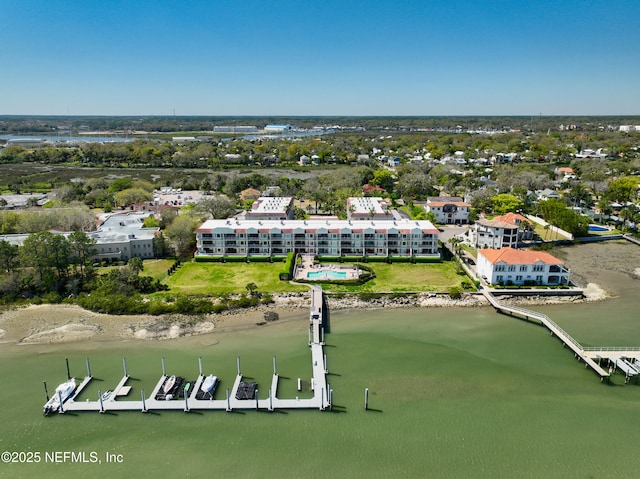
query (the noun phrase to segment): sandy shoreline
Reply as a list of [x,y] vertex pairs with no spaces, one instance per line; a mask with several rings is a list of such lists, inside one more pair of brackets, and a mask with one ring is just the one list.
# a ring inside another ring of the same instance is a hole
[[[154,316],[148,315],[126,315],[118,316],[91,312],[75,305],[34,305],[8,310],[0,314],[0,342],[19,344],[49,344],[85,341],[140,340],[166,340],[187,336],[217,332],[226,332],[260,327],[266,324],[265,312],[277,313],[278,322],[307,319],[310,293],[274,295],[273,305],[199,316],[173,315]],[[461,299],[453,300],[445,294],[424,293],[414,296],[389,298],[388,296],[363,301],[352,295],[335,297],[328,296],[330,310],[394,308],[465,307],[477,307],[488,306],[486,299],[480,294],[464,294]],[[576,297],[534,297],[501,297],[505,303],[525,305],[553,304],[578,301]],[[607,293],[597,285],[590,284],[585,290],[585,297],[579,301],[589,301],[607,299]]]

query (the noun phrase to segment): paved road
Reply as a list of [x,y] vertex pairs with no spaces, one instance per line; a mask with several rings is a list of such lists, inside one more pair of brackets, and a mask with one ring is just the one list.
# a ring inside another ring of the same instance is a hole
[[441,232],[439,237],[442,242],[445,243],[451,238],[464,232],[470,227],[466,225],[464,226],[453,226],[447,225],[440,227]]

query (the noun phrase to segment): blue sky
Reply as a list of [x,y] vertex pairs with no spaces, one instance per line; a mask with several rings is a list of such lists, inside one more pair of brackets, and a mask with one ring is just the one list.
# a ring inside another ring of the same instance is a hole
[[477,0],[313,1],[227,0],[151,1],[143,0],[3,0],[0,15],[0,114],[147,115],[229,115],[640,115],[640,2],[636,0],[541,0],[529,1]]

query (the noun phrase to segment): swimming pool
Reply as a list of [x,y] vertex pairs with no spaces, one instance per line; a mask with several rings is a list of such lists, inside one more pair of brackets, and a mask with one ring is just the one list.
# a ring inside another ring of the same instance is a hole
[[347,272],[342,272],[327,270],[322,270],[320,271],[311,271],[307,273],[307,279],[347,279]]
[[595,232],[611,231],[609,230],[611,229],[598,225],[592,224],[588,226],[588,231]]

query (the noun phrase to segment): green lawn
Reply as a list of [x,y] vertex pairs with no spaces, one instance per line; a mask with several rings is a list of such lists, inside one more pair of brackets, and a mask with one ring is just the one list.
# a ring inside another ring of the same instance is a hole
[[168,285],[173,292],[197,295],[216,295],[238,293],[246,293],[246,284],[255,283],[258,287],[258,292],[266,292],[270,293],[308,291],[308,287],[292,285],[288,282],[279,280],[279,273],[283,271],[283,263],[201,263],[191,262],[182,264],[173,275],[165,279],[164,283]]
[[[307,291],[307,287],[278,280],[283,267],[282,263],[192,263],[184,263],[175,273],[164,281],[173,292],[197,295],[214,295],[238,293],[245,293],[247,284],[253,282],[258,286],[258,291],[273,293]],[[325,290],[336,292],[363,292],[447,291],[450,287],[459,286],[467,277],[456,274],[453,262],[425,264],[396,263],[392,264],[382,263],[367,263],[375,272],[376,278],[360,286],[331,285],[320,282]]]

